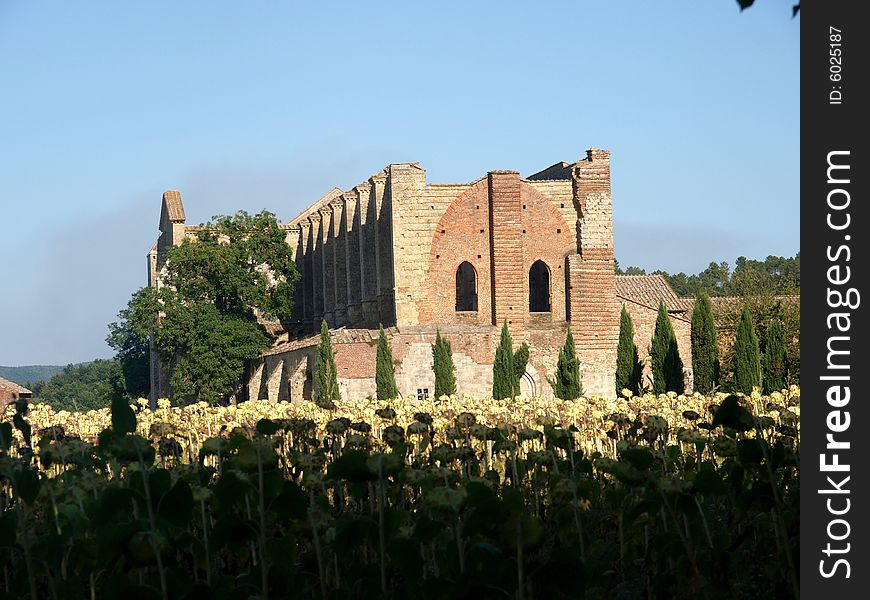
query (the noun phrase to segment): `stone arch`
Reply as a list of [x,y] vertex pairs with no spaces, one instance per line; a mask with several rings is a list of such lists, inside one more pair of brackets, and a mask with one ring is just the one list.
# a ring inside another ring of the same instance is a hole
[[545,262],[539,259],[534,262],[529,270],[528,278],[529,302],[529,313],[551,312],[552,308],[551,287],[551,276],[549,267]]
[[526,397],[531,397],[541,395],[542,391],[538,384],[538,373],[534,366],[530,364],[527,364],[526,370],[520,379],[520,394]]
[[478,311],[478,296],[477,275],[476,271],[471,263],[467,261],[463,261],[456,269],[455,284],[455,311],[460,312]]

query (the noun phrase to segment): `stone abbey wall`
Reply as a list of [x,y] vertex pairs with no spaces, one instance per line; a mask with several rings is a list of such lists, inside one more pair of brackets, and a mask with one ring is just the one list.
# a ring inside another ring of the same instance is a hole
[[[506,322],[517,347],[525,341],[531,348],[529,367],[523,381],[525,392],[552,396],[548,382],[569,327],[574,337],[586,393],[613,397],[620,305],[614,270],[610,152],[592,148],[577,163],[558,163],[526,179],[514,171],[492,171],[474,182],[463,184],[433,184],[426,181],[426,172],[416,163],[393,164],[348,191],[333,189],[284,226],[301,278],[295,292],[295,315],[275,347],[250,368],[249,398],[311,399],[317,334],[324,318],[333,333],[341,386],[351,398],[374,393],[375,331],[382,324],[392,337],[398,385],[404,395],[433,390],[430,347],[438,329],[452,342],[460,391],[485,396],[491,392],[491,367],[501,325]],[[160,225],[161,235],[149,254],[149,283],[158,287],[165,250],[192,235],[195,228],[185,227],[181,198],[176,190],[164,193]],[[167,394],[165,369],[155,362],[151,371],[156,396]],[[473,304],[457,303],[459,268],[463,264],[463,294],[472,289]],[[641,333],[638,345],[643,354],[647,346]],[[637,308],[639,321],[645,322],[647,315]]]

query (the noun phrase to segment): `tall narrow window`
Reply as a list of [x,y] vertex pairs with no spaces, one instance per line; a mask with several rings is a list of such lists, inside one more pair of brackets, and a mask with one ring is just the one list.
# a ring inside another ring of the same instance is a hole
[[532,266],[529,272],[529,312],[551,312],[550,291],[550,277],[549,270],[544,262],[537,260]]
[[472,265],[467,261],[460,264],[456,272],[456,311],[477,311],[477,297],[476,274]]

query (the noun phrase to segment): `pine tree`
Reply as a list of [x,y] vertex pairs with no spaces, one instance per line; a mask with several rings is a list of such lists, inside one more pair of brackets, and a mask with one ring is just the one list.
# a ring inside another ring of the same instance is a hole
[[694,391],[709,395],[719,383],[719,359],[717,339],[717,331],[709,298],[706,293],[702,293],[697,299],[692,311],[691,332],[692,361],[694,385]]
[[433,358],[433,368],[435,379],[434,394],[436,399],[444,395],[456,394],[456,385],[455,368],[452,357],[452,350],[450,341],[440,335],[440,331],[436,330],[436,343],[432,346]]
[[551,382],[555,397],[565,400],[574,400],[584,395],[579,370],[579,363],[572,334],[569,328],[566,337],[565,344],[560,350],[555,376]]
[[733,354],[734,390],[740,392],[751,393],[753,386],[760,386],[762,381],[761,372],[761,362],[758,338],[753,324],[751,315],[747,307],[744,307],[737,327],[735,341],[733,347]]
[[639,392],[640,388],[643,365],[639,358],[638,350],[633,340],[634,336],[633,325],[630,315],[623,304],[620,320],[620,331],[617,352],[616,391],[618,396],[623,389],[628,389],[635,393]]
[[514,368],[514,360],[511,337],[505,320],[502,328],[500,342],[496,350],[495,359],[493,367],[493,398],[497,400],[513,397],[515,373]]
[[788,368],[787,354],[784,334],[779,319],[773,318],[770,323],[765,334],[765,351],[763,357],[763,387],[766,394],[784,389],[786,385],[786,379]]
[[390,343],[382,326],[381,325],[379,332],[376,361],[376,394],[378,400],[389,400],[398,398],[399,394],[396,386],[392,351]]
[[525,373],[529,358],[529,346],[525,341],[514,354],[513,358],[514,366],[514,396],[520,395],[520,381]]
[[316,403],[323,408],[335,408],[335,402],[340,399],[340,391],[337,379],[337,369],[334,357],[334,351],[331,344],[330,336],[327,324],[324,319],[321,326],[321,333],[317,356],[316,384],[318,391],[316,395]]
[[668,391],[674,391],[678,393],[684,393],[683,365],[679,355],[676,337],[666,309],[663,300],[660,304],[650,350],[653,379],[653,391],[658,394]]

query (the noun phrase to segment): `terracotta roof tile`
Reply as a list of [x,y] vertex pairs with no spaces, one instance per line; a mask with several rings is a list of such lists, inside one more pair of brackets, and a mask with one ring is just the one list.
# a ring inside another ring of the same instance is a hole
[[[358,329],[341,329],[330,330],[332,345],[359,342],[375,343],[377,340],[378,330]],[[320,333],[315,333],[302,338],[289,341],[276,346],[264,353],[265,357],[303,348],[315,346],[319,343],[320,337]]]
[[663,275],[658,274],[654,275],[616,275],[616,282],[617,296],[658,309],[660,301],[664,301],[666,309],[670,312],[682,312],[687,310],[684,300],[678,297]]
[[180,193],[178,190],[166,190],[163,195],[163,203],[166,209],[168,218],[172,222],[183,222],[186,218]]
[[17,394],[32,394],[31,390],[28,389],[16,383],[6,379],[0,377],[0,391],[7,392],[13,392]]

